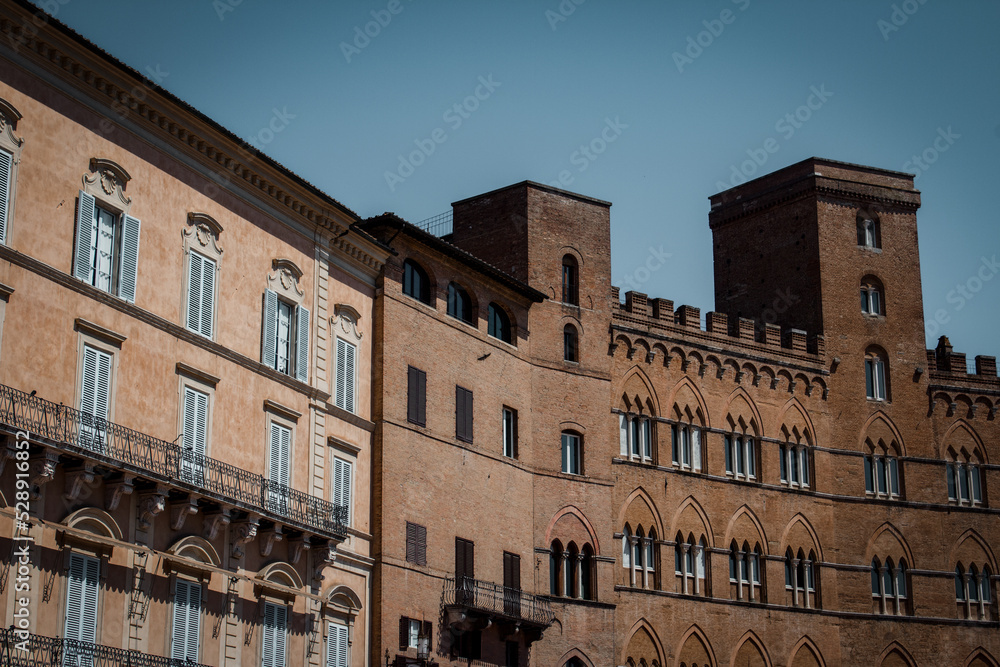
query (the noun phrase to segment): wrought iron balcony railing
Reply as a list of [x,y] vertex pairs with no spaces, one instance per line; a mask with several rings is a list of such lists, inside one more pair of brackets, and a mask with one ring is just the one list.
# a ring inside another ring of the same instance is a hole
[[462,606],[497,616],[501,616],[547,627],[554,621],[554,614],[547,600],[518,589],[505,587],[492,582],[478,580],[467,577],[445,579],[444,604]]
[[14,667],[208,667],[193,661],[167,658],[130,650],[116,648],[68,639],[47,637],[31,634],[25,639],[12,629],[0,629],[0,665]]
[[152,481],[171,485],[210,499],[255,513],[282,524],[333,539],[344,539],[348,508],[302,492],[227,463],[196,454],[179,446],[63,405],[51,402],[4,385],[0,385],[0,429],[10,432],[25,431],[31,439],[72,454],[94,460],[115,468],[137,474]]

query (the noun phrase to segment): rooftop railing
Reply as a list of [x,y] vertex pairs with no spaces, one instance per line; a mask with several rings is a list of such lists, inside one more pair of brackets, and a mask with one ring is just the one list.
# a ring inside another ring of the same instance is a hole
[[495,615],[524,621],[547,627],[555,620],[548,600],[525,592],[519,589],[502,586],[492,582],[473,579],[468,577],[445,578],[444,604],[462,606]]
[[194,661],[174,659],[128,650],[62,638],[55,638],[29,634],[25,637],[12,629],[0,629],[0,665],[9,667],[208,667]]
[[20,431],[28,433],[30,439],[67,453],[97,461],[111,467],[136,474],[152,481],[171,485],[198,495],[260,515],[278,523],[333,539],[344,539],[348,508],[307,494],[230,464],[197,454],[180,446],[75,409],[48,401],[4,385],[0,385],[0,429],[13,433]]

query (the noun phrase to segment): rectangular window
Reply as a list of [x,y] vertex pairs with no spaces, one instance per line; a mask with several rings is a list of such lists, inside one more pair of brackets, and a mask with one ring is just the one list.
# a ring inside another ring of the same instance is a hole
[[427,638],[428,642],[428,650],[432,645],[432,622],[409,618],[404,616],[400,618],[399,633],[399,650],[404,651],[411,649],[420,649],[419,640],[421,635]]
[[291,435],[291,429],[271,421],[270,426],[269,455],[269,510],[283,514],[287,512],[289,476],[289,470]]
[[337,373],[336,379],[335,400],[336,406],[348,412],[355,413],[356,377],[356,346],[338,338],[336,343],[337,355],[336,367]]
[[652,460],[652,427],[650,419],[642,419],[642,426],[643,456],[646,460]]
[[194,252],[189,253],[188,300],[186,327],[190,330],[212,339],[213,335],[213,325],[216,265],[215,261]]
[[510,458],[517,458],[518,454],[517,447],[517,411],[511,408],[505,407],[502,410],[503,456]]
[[946,477],[948,492],[948,496],[950,500],[957,500],[956,479],[956,465],[950,462],[946,464]]
[[107,436],[111,383],[112,356],[105,352],[89,346],[84,347],[81,399],[81,410],[80,446],[98,452],[103,451]]
[[177,579],[175,583],[175,589],[171,651],[171,658],[175,660],[198,662],[199,658],[200,635],[201,585],[193,582]]
[[12,185],[11,178],[13,167],[13,158],[12,154],[4,150],[0,150],[0,244],[7,244],[7,238],[6,234],[8,227]]
[[409,365],[408,373],[407,414],[407,420],[412,423],[422,426],[426,426],[426,373]]
[[426,528],[427,527],[406,521],[406,561],[422,566],[426,565]]
[[196,484],[202,484],[204,475],[204,459],[206,452],[209,398],[208,394],[196,390],[190,387],[184,387],[183,408],[183,447],[180,474],[182,480]]
[[640,420],[636,418],[629,419],[630,429],[631,453],[634,458],[639,458],[641,454],[640,453]]
[[328,641],[327,650],[326,667],[348,667],[348,626],[337,623],[329,623],[328,628]]
[[671,426],[672,448],[672,463],[675,465],[679,465],[680,461],[680,435],[679,428],[676,424]]
[[619,428],[620,450],[620,454],[621,458],[627,458],[629,454],[628,433],[628,421],[625,414],[619,414]]
[[[92,644],[96,643],[98,609],[100,562],[94,558],[72,552],[70,556],[70,564],[67,585],[65,639]],[[79,653],[70,644],[66,649],[63,664],[75,667],[90,667],[92,660],[91,652]]]
[[875,494],[874,482],[875,476],[873,456],[867,455],[864,457],[865,479],[865,488],[867,493]]
[[755,441],[751,438],[746,438],[747,464],[747,474],[750,479],[756,479],[756,452]]
[[287,607],[269,602],[264,602],[264,624],[262,636],[262,667],[286,667],[286,643]]
[[455,546],[455,570],[456,592],[456,604],[472,604],[475,599],[475,574],[474,545],[472,541],[456,537]]
[[727,473],[734,474],[735,470],[733,463],[733,437],[729,435],[724,435],[724,446],[725,468]]
[[976,465],[970,465],[970,474],[972,482],[972,499],[974,503],[982,503],[982,497],[980,473],[979,467]]
[[303,382],[308,381],[310,311],[302,306],[294,306],[278,298],[277,292],[265,289],[264,304],[262,342],[262,363],[269,367],[294,377]]
[[456,385],[456,437],[460,440],[471,443],[473,440],[473,392]]
[[562,472],[573,474],[581,474],[581,440],[579,435],[563,432],[561,438],[562,462]]
[[519,656],[519,645],[517,641],[510,641],[506,641],[505,667],[520,667]]
[[334,505],[344,508],[344,516],[346,521],[346,525],[350,526],[352,490],[352,463],[339,458],[334,458],[334,477],[333,500]]
[[127,215],[121,215],[101,207],[93,196],[80,190],[77,210],[76,233],[76,243],[74,251],[74,276],[87,283],[131,302],[135,301],[140,228],[140,221]]

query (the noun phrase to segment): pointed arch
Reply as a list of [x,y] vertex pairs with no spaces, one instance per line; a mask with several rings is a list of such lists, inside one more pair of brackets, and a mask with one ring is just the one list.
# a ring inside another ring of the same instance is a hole
[[813,657],[815,663],[822,667],[827,667],[820,650],[807,634],[801,638],[793,647],[787,664],[791,667],[797,667],[796,660],[800,652],[804,650],[809,652]]
[[582,652],[578,649],[574,648],[569,651],[559,658],[556,664],[559,667],[563,667],[571,660],[576,659],[582,662],[587,667],[595,667],[594,663]]
[[785,404],[779,412],[777,423],[782,426],[786,425],[789,420],[789,412],[796,412],[807,430],[808,444],[813,445],[817,444],[815,428],[807,410],[797,398],[791,397]]
[[788,547],[802,547],[802,544],[790,544],[789,539],[792,531],[796,525],[801,525],[810,536],[817,558],[820,562],[824,561],[821,544],[817,533],[807,518],[802,513],[798,513],[792,517],[781,536],[779,554],[783,554]]
[[[677,645],[676,655],[678,656],[678,661],[686,661],[691,657],[688,652],[689,642],[694,641],[703,648],[708,660],[706,667],[717,667],[718,663],[710,642],[705,634],[697,624],[693,624],[681,637]],[[697,646],[694,646],[692,650],[697,651]]]
[[279,561],[263,567],[256,575],[256,579],[269,582],[297,590],[302,589],[304,585],[301,578],[295,569],[287,563]]
[[[728,546],[734,538],[734,531],[741,518],[745,516],[749,522],[755,529],[757,533],[760,546],[764,555],[769,555],[769,548],[765,532],[762,524],[754,512],[748,505],[744,504],[736,511],[728,524],[723,544]],[[746,540],[746,535],[741,537]]]
[[893,554],[890,552],[886,553],[884,549],[876,551],[876,543],[882,535],[888,533],[891,539],[895,539],[907,562],[907,567],[912,569],[916,567],[911,551],[907,542],[899,530],[888,521],[879,527],[873,534],[866,548],[866,562],[870,562],[872,558],[877,556],[881,559]]
[[104,537],[120,541],[123,539],[123,532],[111,515],[105,511],[95,507],[85,507],[71,513],[62,522],[65,526]]
[[865,440],[873,436],[873,442],[877,442],[880,435],[878,425],[880,422],[891,434],[891,439],[895,441],[899,448],[899,456],[906,456],[906,450],[904,441],[901,433],[891,418],[882,410],[876,410],[866,421],[860,432],[858,444],[858,451],[865,451]]
[[941,441],[942,450],[939,454],[943,457],[952,441],[958,438],[959,432],[964,432],[978,450],[982,459],[981,463],[988,464],[986,448],[974,427],[968,423],[965,419],[957,419],[951,426],[945,434]]
[[723,409],[723,414],[728,415],[735,411],[741,399],[752,414],[753,418],[756,422],[758,431],[757,436],[761,438],[765,436],[763,429],[763,421],[754,400],[750,395],[742,386],[738,386],[729,396]]
[[643,632],[645,633],[657,654],[656,659],[661,666],[665,664],[664,661],[665,652],[662,644],[657,634],[649,622],[644,618],[640,618],[630,629],[626,634],[628,640],[624,642],[619,664],[625,664],[633,641],[638,633]]
[[689,389],[692,393],[702,415],[703,421],[702,425],[706,428],[711,428],[710,418],[706,403],[701,393],[696,385],[689,377],[685,376],[674,386],[670,393],[666,405],[673,407],[677,402],[678,396],[683,389]]
[[631,368],[624,376],[620,385],[621,389],[616,395],[623,394],[631,395],[635,392],[629,391],[631,384],[634,384],[633,378],[637,378],[639,382],[643,385],[652,405],[655,415],[659,416],[662,415],[659,402],[658,397],[652,382],[642,368],[637,365]]
[[176,541],[167,551],[167,553],[199,562],[209,564],[216,567],[221,567],[221,559],[213,546],[206,540],[198,536],[189,536]]
[[564,516],[571,515],[579,519],[588,533],[596,555],[600,556],[600,550],[598,538],[593,526],[582,511],[574,505],[568,505],[557,511],[551,520],[546,530],[544,545],[551,544],[553,538],[552,534],[557,522]]
[[653,500],[646,490],[641,486],[633,490],[625,500],[622,505],[618,520],[617,526],[623,526],[626,521],[626,517],[630,514],[629,509],[633,502],[642,502],[647,506],[652,516],[657,535],[662,539],[664,535],[662,520],[659,512]]
[[962,667],[1000,667],[1000,663],[983,647],[978,647],[967,657]]
[[686,509],[690,507],[698,516],[700,519],[709,548],[714,548],[714,536],[709,519],[707,514],[698,501],[692,496],[688,496],[680,505],[671,520],[671,525],[669,535],[675,535],[680,529],[679,524],[682,516]]
[[[772,667],[772,663],[767,651],[759,637],[751,630],[746,632],[736,643],[737,648],[733,653],[733,657],[731,663],[732,667],[737,667],[738,665],[737,661],[748,643],[753,647],[763,663],[764,667]],[[742,663],[738,666],[742,667]]]
[[960,561],[973,562],[980,562],[980,559],[969,559],[967,552],[964,558],[962,552],[974,548],[971,544],[966,547],[967,543],[972,543],[978,546],[982,551],[986,562],[994,573],[998,571],[995,555],[989,545],[976,530],[970,528],[959,537],[951,551],[949,557],[949,562],[952,567]]
[[883,651],[879,657],[877,664],[880,667],[916,667],[916,663],[908,651],[897,641],[892,641]]

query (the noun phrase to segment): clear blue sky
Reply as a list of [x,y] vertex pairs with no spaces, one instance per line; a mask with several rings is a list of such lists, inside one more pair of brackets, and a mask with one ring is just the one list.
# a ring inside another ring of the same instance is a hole
[[[835,2],[720,0],[697,2],[374,0],[343,2],[249,0],[93,1],[59,0],[57,18],[140,72],[159,71],[168,89],[365,217],[390,210],[413,222],[447,211],[453,201],[526,179],[561,184],[567,189],[612,202],[613,283],[626,286],[651,253],[660,247],[672,257],[637,287],[648,294],[712,310],[714,298],[708,197],[732,181],[732,173],[771,137],[779,145],[754,176],[814,156],[918,173],[924,203],[918,214],[925,317],[948,319],[928,340],[947,333],[958,352],[1000,355],[1000,268],[981,263],[1000,255],[1000,227],[994,202],[1000,167],[1000,2],[985,0],[842,0]],[[826,97],[804,122],[777,124],[807,101],[814,86]],[[410,171],[399,162],[419,148],[435,149]],[[277,111],[283,116],[276,134],[265,131]],[[933,158],[932,164],[911,162],[914,155]]]

